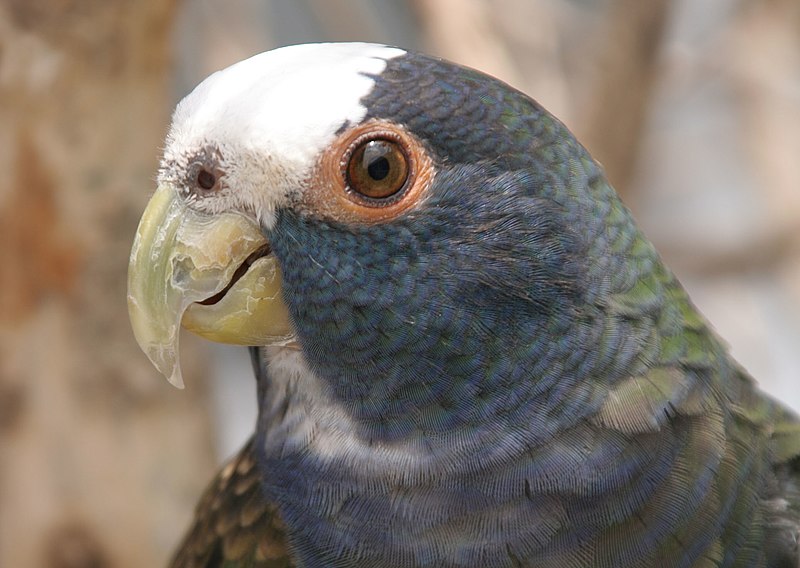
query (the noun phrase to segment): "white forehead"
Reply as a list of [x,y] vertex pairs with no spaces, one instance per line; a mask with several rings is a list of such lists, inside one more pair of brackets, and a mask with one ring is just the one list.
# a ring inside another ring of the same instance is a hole
[[373,89],[374,81],[369,75],[379,75],[385,68],[387,60],[405,54],[403,50],[380,45],[357,43],[309,44],[286,47],[256,55],[211,75],[195,88],[178,106],[174,114],[169,143],[182,147],[178,151],[210,142],[220,147],[232,147],[269,153],[271,160],[296,167],[310,164],[322,149],[331,142],[336,131],[347,121],[357,123],[365,117],[366,109],[359,101]]

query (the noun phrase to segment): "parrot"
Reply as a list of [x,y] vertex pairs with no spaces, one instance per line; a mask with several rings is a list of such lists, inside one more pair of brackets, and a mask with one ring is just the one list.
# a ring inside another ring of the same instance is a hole
[[178,341],[181,327],[216,342],[247,346],[256,373],[258,414],[253,436],[209,485],[171,565],[179,567],[426,567],[467,568],[800,567],[800,418],[762,391],[703,317],[608,182],[602,168],[560,121],[527,95],[480,71],[406,49],[368,43],[319,43],[283,47],[253,56],[209,76],[176,106],[164,147],[155,190],[140,220],[130,256],[127,303],[135,338],[156,369],[182,388]]

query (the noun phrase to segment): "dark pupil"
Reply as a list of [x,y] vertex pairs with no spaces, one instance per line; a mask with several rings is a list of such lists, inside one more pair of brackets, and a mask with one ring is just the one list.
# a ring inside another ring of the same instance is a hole
[[358,146],[348,158],[347,167],[345,172],[346,180],[349,189],[371,199],[381,200],[394,195],[403,189],[409,175],[409,165],[405,154],[398,143],[390,140],[380,139],[373,139]]
[[388,160],[384,157],[380,157],[368,165],[367,170],[371,178],[377,181],[384,179],[389,173],[390,166]]
[[374,141],[367,144],[365,148],[362,163],[366,166],[367,172],[373,180],[380,181],[387,177],[390,172],[390,163],[386,156],[391,150],[391,147],[384,142],[378,141]]

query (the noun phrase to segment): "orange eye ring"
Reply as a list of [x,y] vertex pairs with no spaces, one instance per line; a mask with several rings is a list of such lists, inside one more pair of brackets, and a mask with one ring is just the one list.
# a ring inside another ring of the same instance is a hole
[[390,220],[418,204],[425,196],[434,176],[433,160],[421,142],[401,126],[389,121],[374,119],[346,130],[340,134],[323,153],[307,185],[310,189],[303,194],[303,207],[312,214],[350,223],[371,224]]

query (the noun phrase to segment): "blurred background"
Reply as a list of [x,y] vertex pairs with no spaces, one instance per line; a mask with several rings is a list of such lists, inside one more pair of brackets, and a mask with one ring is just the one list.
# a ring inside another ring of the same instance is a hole
[[159,152],[174,104],[208,73],[257,52],[292,43],[333,40],[373,40],[427,51],[494,74],[533,96],[563,120],[601,162],[641,224],[733,352],[770,393],[800,411],[800,4],[795,0],[323,0],[136,0],[0,0],[0,297],[0,567],[119,568],[163,565],[188,523],[197,498],[223,459],[234,453],[252,430],[255,412],[254,383],[245,349],[219,347],[185,335],[181,359],[188,388],[178,392],[157,375],[136,346],[128,325],[125,296],[127,258],[140,213],[153,190]]

